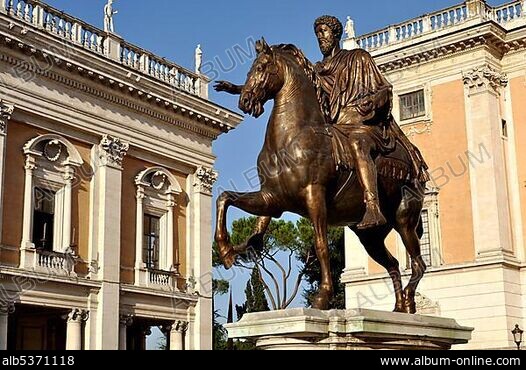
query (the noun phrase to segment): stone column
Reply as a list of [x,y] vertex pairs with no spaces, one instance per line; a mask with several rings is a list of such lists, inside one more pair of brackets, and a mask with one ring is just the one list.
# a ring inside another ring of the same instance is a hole
[[8,318],[9,314],[13,313],[15,308],[14,303],[8,302],[0,301],[0,351],[7,350],[8,338]]
[[470,177],[473,214],[474,240],[477,260],[501,260],[507,258],[513,259],[513,252],[511,238],[511,226],[505,158],[503,149],[500,107],[500,90],[509,83],[507,77],[499,73],[487,64],[464,73],[463,79],[465,84],[466,118],[468,142],[469,175]]
[[71,246],[72,224],[72,186],[74,178],[74,169],[70,166],[68,166],[64,175],[64,179],[66,183],[64,189],[64,213],[63,218],[64,222],[63,229],[63,243],[61,252],[67,251]]
[[95,244],[91,246],[98,249],[98,279],[103,281],[98,295],[97,350],[119,350],[119,338],[120,258],[121,222],[122,162],[129,148],[129,144],[106,134],[99,145],[95,149],[97,154],[95,158],[99,161],[92,166],[97,169],[93,178],[96,188],[92,222],[96,231],[94,237]]
[[67,316],[67,321],[66,344],[66,350],[75,350],[77,351],[82,349],[82,327],[83,323],[87,320],[88,315],[86,311],[78,309],[73,309]]
[[167,271],[174,271],[175,266],[174,257],[174,247],[175,249],[174,240],[174,208],[176,204],[174,200],[174,196],[171,194],[168,195],[169,198],[167,202],[167,221],[166,219],[167,225],[167,256],[166,254],[167,265],[166,267]]
[[193,242],[192,240],[193,250],[189,263],[187,271],[193,275],[187,278],[193,277],[198,282],[195,290],[199,292],[201,296],[195,310],[195,324],[193,328],[192,338],[194,342],[193,350],[210,350],[212,347],[212,326],[211,322],[212,312],[212,300],[204,297],[212,296],[212,262],[211,258],[212,236],[212,220],[211,216],[212,208],[212,191],[213,185],[217,179],[218,175],[215,171],[209,168],[201,167],[196,171],[193,181],[193,190],[189,191],[191,195],[192,230]]
[[172,326],[170,333],[170,351],[180,351],[184,350],[184,339],[185,333],[188,327],[188,322],[182,321],[176,321]]
[[133,322],[133,317],[130,315],[122,315],[121,314],[119,324],[120,322],[119,333],[119,350],[123,351],[127,350],[127,329]]
[[145,198],[144,189],[142,186],[138,186],[137,190],[136,199],[136,246],[135,250],[136,254],[135,259],[135,285],[140,285],[145,283],[145,281],[141,281],[141,271],[145,268],[143,258],[142,247],[143,249],[143,244],[144,206],[144,200]]
[[[7,130],[8,122],[11,118],[12,114],[14,110],[14,106],[6,104],[0,100],[0,243],[2,238],[3,214],[4,183],[5,171],[5,163],[7,144]],[[3,0],[1,3],[4,4]]]
[[29,269],[33,267],[33,254],[35,245],[33,245],[31,231],[32,233],[33,215],[33,176],[36,166],[34,158],[29,155],[26,160],[25,169],[24,201],[23,210],[23,218],[22,233],[20,261],[20,268]]

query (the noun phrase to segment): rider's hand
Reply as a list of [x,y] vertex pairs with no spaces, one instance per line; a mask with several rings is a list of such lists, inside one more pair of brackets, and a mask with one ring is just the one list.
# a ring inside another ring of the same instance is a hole
[[218,92],[224,91],[226,92],[230,92],[234,90],[235,90],[235,85],[227,81],[217,81],[215,85],[212,87]]
[[361,114],[364,115],[364,116],[370,114],[374,107],[373,105],[375,105],[370,97],[368,97],[364,99],[359,103],[358,108]]

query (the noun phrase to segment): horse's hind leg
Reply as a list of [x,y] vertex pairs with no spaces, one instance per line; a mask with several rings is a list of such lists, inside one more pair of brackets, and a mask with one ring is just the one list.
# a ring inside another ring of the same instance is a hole
[[426,265],[421,256],[420,239],[417,232],[417,228],[420,222],[422,203],[421,199],[410,198],[403,201],[398,209],[396,217],[396,229],[400,236],[410,256],[411,260],[412,275],[409,282],[404,290],[404,311],[407,313],[416,313],[416,307],[415,296],[417,287],[426,270]]
[[398,260],[390,253],[384,243],[385,239],[392,229],[392,227],[387,225],[372,229],[362,230],[354,230],[371,258],[387,270],[393,282],[396,300],[394,312],[405,312],[404,307],[404,300],[401,277]]
[[282,213],[271,203],[271,197],[262,192],[245,193],[225,192],[219,196],[217,203],[217,214],[215,240],[218,244],[220,256],[226,269],[231,268],[235,261],[237,253],[231,245],[229,240],[226,222],[227,218],[227,211],[230,206],[234,206],[254,215],[263,216],[278,216]]

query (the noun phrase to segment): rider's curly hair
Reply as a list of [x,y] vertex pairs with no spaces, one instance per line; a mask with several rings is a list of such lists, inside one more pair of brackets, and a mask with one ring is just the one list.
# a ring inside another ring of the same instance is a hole
[[319,25],[327,25],[332,31],[335,37],[339,40],[341,40],[343,33],[343,26],[339,19],[333,16],[328,15],[324,15],[316,19],[315,23],[314,24],[314,29],[316,30]]

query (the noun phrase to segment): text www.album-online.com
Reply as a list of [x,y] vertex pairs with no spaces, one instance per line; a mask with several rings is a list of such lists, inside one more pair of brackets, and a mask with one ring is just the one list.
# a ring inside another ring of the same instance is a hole
[[447,365],[456,366],[520,366],[521,360],[520,358],[515,358],[511,357],[507,358],[502,357],[500,358],[480,357],[476,356],[452,358],[445,357],[441,358],[433,357],[422,356],[418,357],[404,357],[380,358],[380,364],[383,366],[449,366]]

